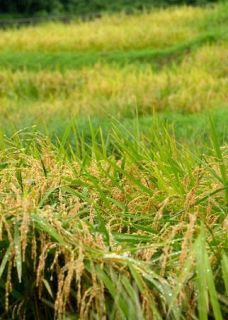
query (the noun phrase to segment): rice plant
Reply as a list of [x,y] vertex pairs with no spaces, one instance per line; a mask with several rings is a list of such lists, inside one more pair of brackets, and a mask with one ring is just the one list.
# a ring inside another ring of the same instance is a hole
[[[45,137],[37,133],[21,132],[4,141],[1,151],[1,243],[0,282],[2,319],[54,319],[102,319],[225,319],[228,311],[227,288],[227,208],[225,200],[225,187],[215,174],[220,175],[221,166],[220,159],[210,155],[205,163],[187,148],[178,146],[169,130],[155,122],[150,136],[145,137],[140,130],[137,135],[113,125],[109,136],[113,150],[111,155],[105,153],[105,141],[101,132],[93,132],[94,138],[91,145],[85,146],[81,136],[77,136],[80,142],[75,150],[63,148],[66,140],[59,141],[59,146],[55,146]],[[225,145],[220,151],[227,169],[227,149]],[[83,154],[82,149],[87,147],[87,152]]]

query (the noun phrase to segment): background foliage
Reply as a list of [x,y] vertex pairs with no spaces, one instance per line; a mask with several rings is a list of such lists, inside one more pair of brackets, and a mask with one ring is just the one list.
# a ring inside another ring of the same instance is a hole
[[50,13],[54,14],[66,12],[66,13],[81,14],[86,14],[94,12],[106,11],[133,10],[140,10],[144,8],[148,8],[154,6],[177,5],[181,4],[198,5],[202,5],[208,3],[217,2],[220,0],[117,0],[113,1],[101,0],[9,0],[1,0],[0,5],[0,13],[17,13],[25,15],[38,14],[46,14]]

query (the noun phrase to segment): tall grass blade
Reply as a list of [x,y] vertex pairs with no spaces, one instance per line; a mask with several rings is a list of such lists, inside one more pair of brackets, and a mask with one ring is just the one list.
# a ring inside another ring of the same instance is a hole
[[206,261],[205,242],[205,233],[203,229],[201,229],[201,232],[196,242],[195,250],[196,260],[196,283],[198,294],[198,301],[199,319],[202,320],[207,320],[208,318],[209,303],[208,298],[207,276],[205,272]]
[[17,271],[19,282],[21,282],[22,278],[22,261],[21,246],[19,230],[19,223],[17,222],[15,223],[14,232],[14,239],[15,255]]
[[24,191],[23,181],[22,172],[20,168],[19,167],[16,171],[16,177],[18,182],[21,189],[22,194]]
[[211,135],[213,145],[216,157],[218,158],[220,171],[224,186],[225,190],[225,205],[228,206],[228,177],[226,172],[226,168],[223,156],[221,150],[219,142],[218,135],[215,128],[214,120],[210,117]]
[[222,260],[221,265],[222,263],[222,268],[223,278],[225,286],[226,293],[227,299],[228,297],[228,258],[226,254],[224,253],[223,252]]
[[210,303],[211,303],[215,319],[216,320],[223,320],[223,319],[219,303],[215,285],[214,280],[213,274],[209,260],[208,254],[209,253],[205,252],[205,264],[207,280],[209,294],[210,296]]
[[104,285],[108,290],[115,302],[115,304],[118,310],[120,311],[121,319],[125,319],[127,320],[128,312],[128,306],[126,302],[124,300],[121,293],[117,288],[117,283],[114,283],[110,278],[105,271],[98,267],[96,269],[96,273],[99,279]]
[[8,261],[10,256],[10,247],[8,247],[2,260],[0,267],[0,280],[2,276]]

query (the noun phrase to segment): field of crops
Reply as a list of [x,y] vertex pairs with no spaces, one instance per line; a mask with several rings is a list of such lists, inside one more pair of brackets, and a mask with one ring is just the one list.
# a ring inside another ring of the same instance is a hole
[[228,3],[224,2],[213,7],[185,7],[166,9],[132,15],[116,14],[87,22],[78,20],[69,24],[53,23],[24,28],[0,30],[0,206],[0,319],[66,319],[186,320],[228,319],[228,67]]

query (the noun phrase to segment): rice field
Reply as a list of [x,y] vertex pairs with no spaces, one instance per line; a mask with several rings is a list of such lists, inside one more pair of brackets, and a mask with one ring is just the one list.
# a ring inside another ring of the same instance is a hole
[[18,29],[0,30],[0,206],[0,319],[63,319],[178,320],[226,320],[228,316],[228,68],[228,6],[225,2],[214,6],[201,8],[183,7],[145,12],[129,16],[123,14],[107,15],[91,22],[75,21],[68,25],[52,23]]
[[[46,52],[78,51],[83,52],[101,52],[138,49],[153,48],[164,48],[185,41],[190,40],[202,33],[203,21],[211,16],[209,14],[216,14],[216,10],[206,9],[195,9],[188,7],[179,9],[179,8],[163,10],[159,12],[155,12],[129,16],[125,14],[119,15],[108,15],[96,20],[87,22],[77,21],[64,26],[62,23],[51,23],[33,27],[28,29],[24,28],[2,32],[0,42],[0,49],[6,51],[10,50],[35,52],[39,51]],[[197,18],[198,24],[194,23]]]

